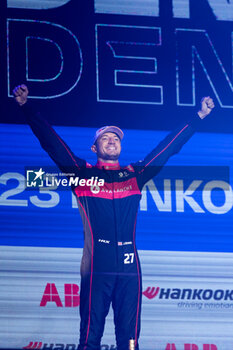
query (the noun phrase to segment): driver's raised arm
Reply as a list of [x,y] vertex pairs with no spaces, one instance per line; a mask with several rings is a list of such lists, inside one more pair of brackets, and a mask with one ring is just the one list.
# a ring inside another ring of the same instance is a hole
[[28,89],[26,85],[23,84],[16,87],[13,91],[14,96],[17,103],[21,108],[26,117],[27,121],[33,132],[38,139],[42,147],[49,155],[62,171],[67,173],[72,172],[77,173],[81,167],[86,166],[86,161],[76,157],[67,145],[59,136],[46,120],[41,116],[39,112],[35,111],[27,100],[28,94]]
[[189,140],[196,130],[198,124],[201,123],[201,119],[204,119],[211,111],[214,107],[214,103],[211,97],[204,97],[201,102],[201,107],[199,111],[193,117],[189,122],[184,123],[178,128],[172,132],[153,149],[143,160],[133,164],[134,167],[138,175],[138,182],[141,190],[144,184],[156,175],[171,156],[179,152],[183,145]]

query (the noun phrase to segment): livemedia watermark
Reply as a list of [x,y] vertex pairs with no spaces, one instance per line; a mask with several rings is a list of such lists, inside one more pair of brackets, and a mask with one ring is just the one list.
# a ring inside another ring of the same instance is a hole
[[72,186],[77,187],[79,186],[84,188],[87,187],[96,187],[94,186],[103,187],[104,185],[104,179],[102,179],[97,176],[92,176],[85,178],[81,176],[77,176],[73,173],[54,172],[48,171],[44,168],[40,167],[41,168],[26,169],[26,189],[37,189],[35,188],[43,189],[62,189],[72,187]]

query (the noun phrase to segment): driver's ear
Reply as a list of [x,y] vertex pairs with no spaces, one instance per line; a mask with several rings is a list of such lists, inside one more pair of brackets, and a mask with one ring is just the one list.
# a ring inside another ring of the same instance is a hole
[[92,152],[97,153],[97,148],[95,144],[91,146],[91,148]]

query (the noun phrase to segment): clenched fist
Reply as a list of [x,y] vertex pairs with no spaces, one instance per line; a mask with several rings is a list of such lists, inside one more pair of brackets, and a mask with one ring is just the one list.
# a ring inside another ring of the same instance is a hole
[[28,93],[29,92],[27,86],[23,84],[20,85],[14,88],[13,93],[15,97],[15,100],[19,105],[20,106],[24,105],[27,101]]
[[213,100],[213,99],[208,96],[209,97],[203,97],[201,101],[201,108],[198,112],[199,117],[202,119],[204,119],[207,115],[211,113],[212,110],[215,106]]

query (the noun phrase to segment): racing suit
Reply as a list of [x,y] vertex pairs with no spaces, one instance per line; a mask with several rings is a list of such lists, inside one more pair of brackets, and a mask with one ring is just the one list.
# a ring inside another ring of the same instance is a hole
[[27,117],[28,123],[42,145],[63,173],[72,173],[81,179],[91,179],[92,177],[104,180],[104,186],[72,185],[72,190],[76,197],[84,228],[84,246],[81,267],[80,315],[81,317],[79,350],[95,350],[100,349],[100,343],[104,328],[105,319],[108,313],[111,303],[113,307],[117,350],[128,350],[129,339],[134,338],[137,350],[140,330],[140,319],[142,288],[140,264],[135,243],[135,230],[138,207],[141,196],[141,191],[145,183],[152,178],[159,172],[170,156],[178,152],[182,146],[193,134],[197,125],[201,119],[197,116],[170,134],[142,161],[121,168],[118,162],[113,164],[97,162],[95,166],[90,165],[86,161],[75,156],[69,148],[48,123],[37,113],[33,111],[28,103],[22,107]]

